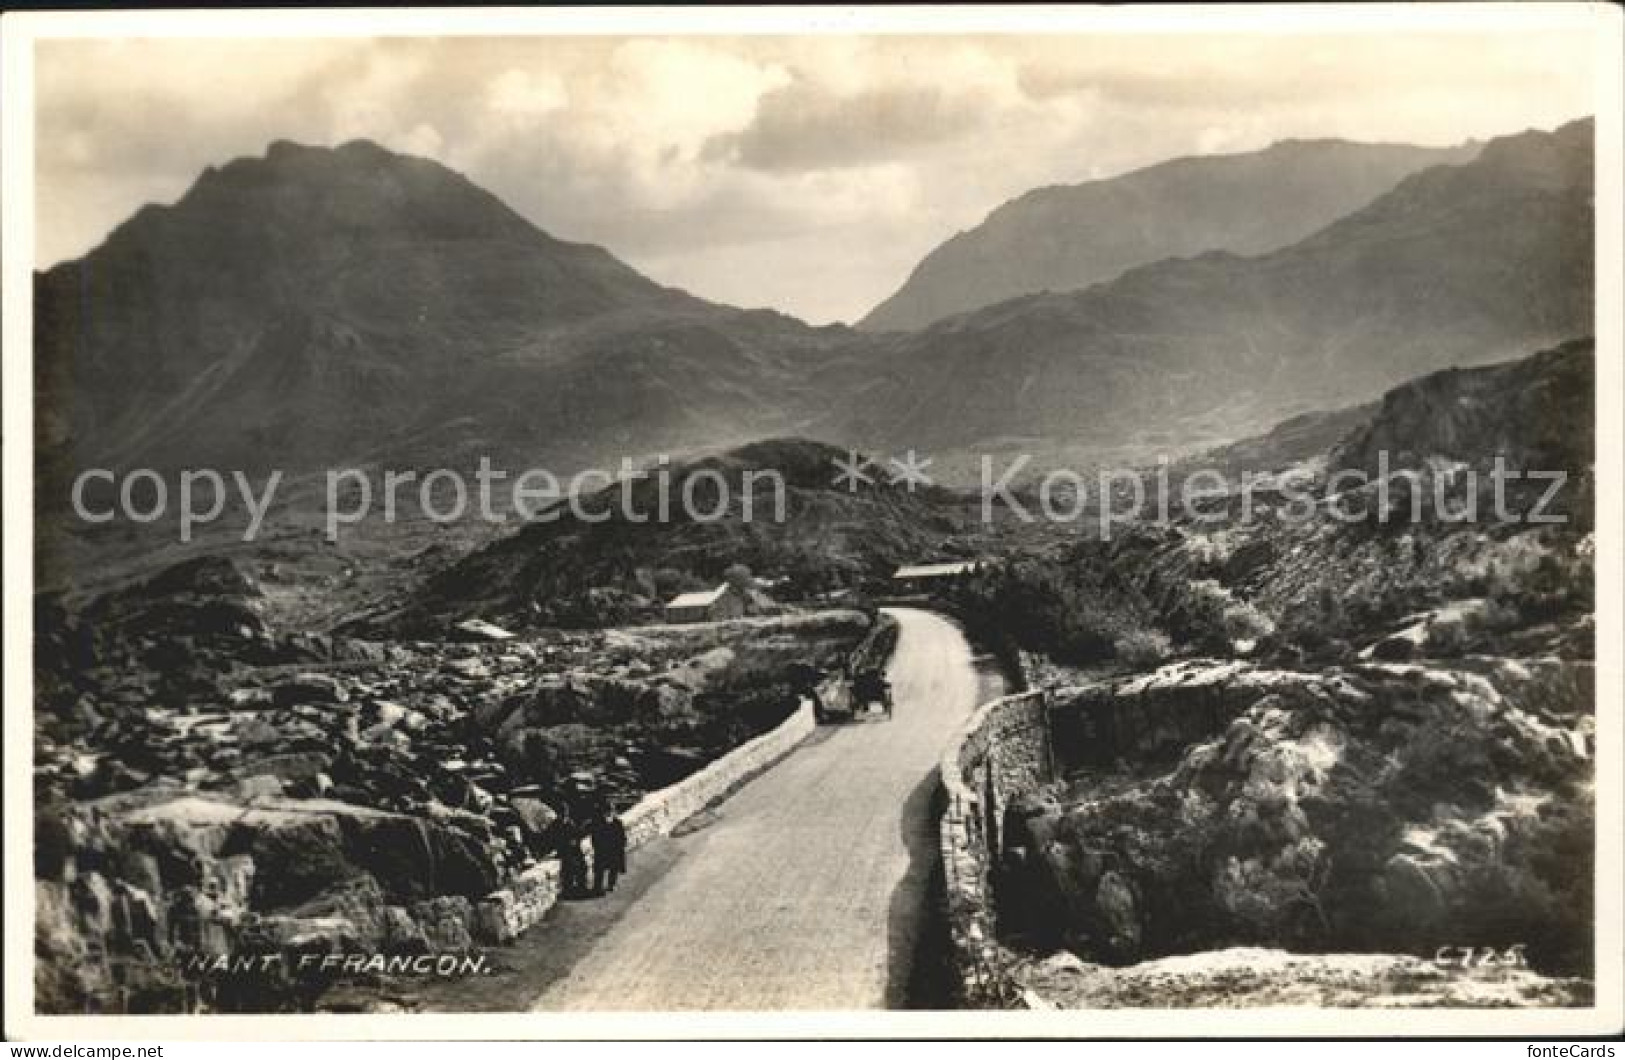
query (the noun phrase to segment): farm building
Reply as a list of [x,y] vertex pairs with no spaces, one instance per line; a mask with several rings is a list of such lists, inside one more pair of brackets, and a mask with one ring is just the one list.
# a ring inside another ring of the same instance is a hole
[[961,561],[907,566],[900,567],[893,575],[893,583],[904,591],[930,591],[948,586],[975,573],[979,565],[974,561]]
[[674,598],[665,605],[665,620],[672,623],[722,620],[742,617],[746,612],[747,604],[739,590],[730,583],[723,583],[710,590],[685,593]]

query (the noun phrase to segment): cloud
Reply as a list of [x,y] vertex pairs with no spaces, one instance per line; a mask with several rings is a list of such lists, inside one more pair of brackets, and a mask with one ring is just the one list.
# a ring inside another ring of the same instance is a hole
[[916,148],[976,134],[1014,109],[1025,109],[1029,102],[1017,85],[1017,68],[1008,60],[974,46],[950,41],[932,50],[914,42],[878,42],[866,49],[848,50],[826,67],[809,63],[793,80],[763,97],[748,128],[716,138],[707,145],[708,154],[751,168],[766,170],[801,170],[868,165]]
[[[1573,38],[1550,34],[1436,32],[1405,34],[1351,34],[1341,37],[1288,35],[1196,35],[1148,39],[1132,43],[1098,37],[1060,43],[1054,39],[1039,42],[1020,62],[1017,83],[1031,98],[1043,100],[1084,93],[1106,104],[1172,110],[1256,109],[1262,112],[1313,105],[1340,106],[1351,96],[1409,98],[1435,84],[1513,96],[1556,83],[1564,93],[1575,90],[1577,70],[1559,57],[1576,55]],[[1389,115],[1402,125],[1407,116]]]
[[801,83],[775,91],[764,99],[749,128],[712,139],[706,146],[710,157],[727,159],[751,168],[788,171],[862,165],[884,158],[898,149],[939,142],[974,130],[989,120],[991,109],[974,93],[952,93],[937,85],[893,85],[850,96],[831,97]]
[[563,79],[554,72],[534,72],[519,68],[510,68],[494,78],[488,85],[486,93],[486,109],[494,115],[512,120],[516,125],[527,126],[568,107],[569,95]]
[[84,253],[145,202],[177,199],[205,167],[262,151],[274,139],[336,144],[359,136],[452,165],[558,237],[597,243],[662,280],[719,300],[777,307],[815,320],[854,319],[891,292],[926,251],[1031,187],[1093,179],[1183,154],[1250,149],[1284,137],[1320,136],[1444,143],[1557,123],[1592,109],[1592,72],[1572,37],[1475,33],[1333,37],[1094,34],[1033,36],[573,37],[47,41],[36,49],[38,258],[41,265]]

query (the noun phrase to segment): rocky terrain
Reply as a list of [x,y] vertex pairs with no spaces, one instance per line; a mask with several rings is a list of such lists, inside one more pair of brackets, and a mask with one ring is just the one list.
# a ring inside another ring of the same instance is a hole
[[1382,954],[1297,954],[1279,950],[1236,948],[1155,960],[1120,968],[1087,964],[1066,953],[1022,967],[1017,974],[1022,987],[1042,1006],[1085,1009],[1127,1007],[1185,1008],[1302,1007],[1468,1008],[1547,1007],[1590,1004],[1593,992],[1588,980],[1547,978],[1517,965],[1463,968],[1448,962]]
[[[1211,454],[1216,466],[1307,479],[1317,505],[1352,499],[1329,489],[1330,476],[1389,453],[1398,504],[1500,458],[1510,470],[1563,469],[1562,525],[1458,524],[1427,503],[1413,522],[1378,504],[1359,520],[1275,518],[1269,479],[1260,493],[1265,518],[1244,519],[1236,495],[1210,498],[1204,517],[1030,549],[1024,537],[966,528],[961,500],[948,492],[832,489],[826,446],[778,441],[674,467],[674,475],[781,468],[790,491],[787,522],[538,524],[446,564],[418,592],[329,634],[299,624],[252,562],[206,554],[105,592],[38,599],[37,881],[40,998],[52,1011],[312,1008],[339,975],[285,975],[286,964],[218,979],[186,973],[196,954],[468,953],[480,936],[477,901],[557,849],[562,817],[669,784],[787,716],[799,666],[836,664],[870,648],[862,612],[792,613],[717,624],[604,628],[655,615],[663,589],[705,582],[743,555],[792,576],[785,587],[815,599],[827,586],[878,584],[893,563],[923,554],[1007,552],[954,601],[974,631],[1066,663],[1114,666],[1118,675],[1064,695],[1054,717],[1066,780],[1019,802],[1006,826],[1015,843],[998,881],[1008,938],[1040,955],[1061,946],[1082,955],[1085,973],[1044,965],[1033,984],[1082,1004],[1124,1004],[1154,988],[1195,1004],[1223,996],[1240,1005],[1309,997],[1354,1005],[1388,996],[1349,985],[1360,958],[1270,958],[1275,971],[1160,961],[1235,946],[1285,947],[1297,953],[1376,948],[1398,1004],[1578,1003],[1589,988],[1592,716],[1590,342],[1573,343],[1506,364],[1423,376],[1369,406],[1300,420]],[[1439,947],[1517,948],[1532,970],[1442,976],[1425,963]],[[464,621],[484,614],[514,625],[519,637]],[[1125,979],[1101,979],[1095,965],[1133,968]],[[1524,513],[1537,496],[1514,489],[1513,510]]]
[[798,666],[837,666],[864,641],[872,619],[860,612],[829,612],[686,626],[496,637],[484,626],[433,641],[379,641],[280,631],[265,619],[260,586],[229,560],[203,558],[73,610],[42,602],[39,614],[36,791],[38,985],[42,1010],[61,1011],[309,1008],[334,977],[259,973],[220,977],[187,974],[187,961],[233,956],[366,950],[395,954],[464,952],[480,934],[474,903],[559,848],[568,816],[579,820],[597,805],[628,806],[644,793],[672,783],[789,716]]
[[[1051,966],[1034,980],[1079,1004],[1136,1004],[1167,989],[1172,1003],[1585,1004],[1590,992],[1594,754],[1591,344],[1581,341],[1499,366],[1434,374],[1392,390],[1379,404],[1341,415],[1341,440],[1307,457],[1300,436],[1313,422],[1219,451],[1213,460],[1317,484],[1308,516],[1289,520],[1268,482],[1246,520],[1235,495],[1213,497],[1202,518],[1139,529],[989,573],[988,603],[1026,612],[1026,647],[1115,667],[1118,674],[1059,691],[1051,716],[1065,779],[1018,802],[1007,821],[1011,857],[1001,870],[1002,929],[1038,955],[1063,946],[1085,962],[1068,972]],[[1449,513],[1468,496],[1488,504],[1489,489],[1466,476],[1499,460],[1508,471],[1562,470],[1568,482],[1547,508],[1560,522],[1534,527],[1520,520],[1537,500],[1525,486],[1508,491],[1508,518],[1453,522]],[[1528,965],[1465,973],[1428,964],[1440,947],[1517,952]],[[1374,480],[1340,493],[1328,485],[1339,470],[1374,470],[1379,449],[1392,479],[1385,503]],[[1217,951],[1243,945],[1310,955],[1371,951],[1383,958],[1270,956],[1265,969]],[[1332,518],[1331,502],[1357,504],[1363,518]],[[1121,977],[1088,966],[1126,967]]]
[[917,330],[952,316],[1023,295],[1079,290],[1155,261],[1217,251],[1254,256],[1289,245],[1370,202],[1412,173],[1431,166],[1464,163],[1480,149],[1476,142],[1446,149],[1327,140],[1293,140],[1248,153],[1174,159],[1108,179],[1035,189],[993,210],[978,226],[953,236],[922,259],[900,289],[873,309],[857,326],[865,330]]
[[1095,961],[1120,963],[1238,945],[1278,946],[1309,953],[1357,950],[1431,956],[1442,946],[1521,948],[1539,972],[1584,977],[1591,975],[1593,690],[1588,665],[1544,659],[1355,665],[1308,674],[1210,662],[1174,664],[1155,673],[1060,696],[1057,753],[1072,766],[1066,784],[1012,808],[1012,858],[1004,871],[1005,925],[1043,944],[1066,946]]
[[[776,439],[657,469],[632,485],[629,505],[621,503],[621,486],[608,487],[582,503],[595,521],[587,524],[569,510],[496,541],[425,581],[398,611],[382,611],[366,623],[411,631],[473,614],[492,614],[519,629],[537,625],[578,627],[659,618],[661,602],[678,592],[716,585],[736,563],[773,580],[778,597],[794,601],[885,585],[898,565],[941,556],[974,556],[992,532],[977,525],[975,500],[943,489],[908,490],[875,471],[876,481],[853,491],[835,481],[844,450],[806,440]],[[696,482],[694,511],[682,504],[692,480]],[[717,481],[725,483],[726,506],[718,505]],[[670,515],[664,520],[649,517],[663,505]]]

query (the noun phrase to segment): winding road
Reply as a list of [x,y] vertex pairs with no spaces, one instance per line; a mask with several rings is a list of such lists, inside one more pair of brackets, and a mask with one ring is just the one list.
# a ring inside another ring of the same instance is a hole
[[535,1010],[846,1009],[896,1007],[903,1003],[929,896],[926,891],[938,856],[933,801],[939,753],[977,703],[979,682],[969,646],[957,626],[936,614],[901,608],[890,610],[902,628],[890,672],[896,705],[894,717],[822,729],[785,759],[748,783],[714,811],[714,819],[678,839],[681,857],[619,919],[575,966],[535,1002]]

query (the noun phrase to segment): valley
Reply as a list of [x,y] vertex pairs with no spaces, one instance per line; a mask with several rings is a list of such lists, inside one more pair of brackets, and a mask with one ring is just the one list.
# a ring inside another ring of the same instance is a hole
[[[1103,182],[1033,191],[930,254],[903,289],[852,328],[715,304],[647,279],[602,248],[556,239],[447,166],[356,140],[331,149],[283,142],[205,172],[177,203],[140,210],[89,254],[36,275],[35,895],[38,1006],[63,1013],[948,1007],[1211,1005],[1584,1006],[1593,996],[1597,358],[1593,334],[1592,128],[1589,119],[1445,149],[1296,141],[1251,154],[1179,160]],[[579,495],[479,519],[334,507],[333,468],[362,483],[488,466],[612,470]],[[86,469],[176,475],[202,466],[282,476],[271,505],[192,525],[74,518],[67,497]],[[981,460],[1030,459],[1011,496],[1042,511],[1044,471],[1222,482],[1179,516],[1093,519],[1116,495],[1073,498],[1079,519],[1029,521],[977,494]],[[287,973],[301,955],[495,953],[495,985]],[[570,876],[604,810],[629,823],[632,893],[598,904]],[[972,762],[976,821],[959,847],[943,839],[943,756]],[[1016,730],[965,728],[1009,691],[1040,696],[1043,723]],[[1460,945],[1522,955],[1506,975],[1446,976],[1435,955]],[[279,956],[265,974],[200,979],[181,970],[195,954]],[[861,684],[885,677],[892,710],[845,717]],[[954,891],[954,856],[976,863],[973,902]],[[892,470],[919,450],[922,481]]]

